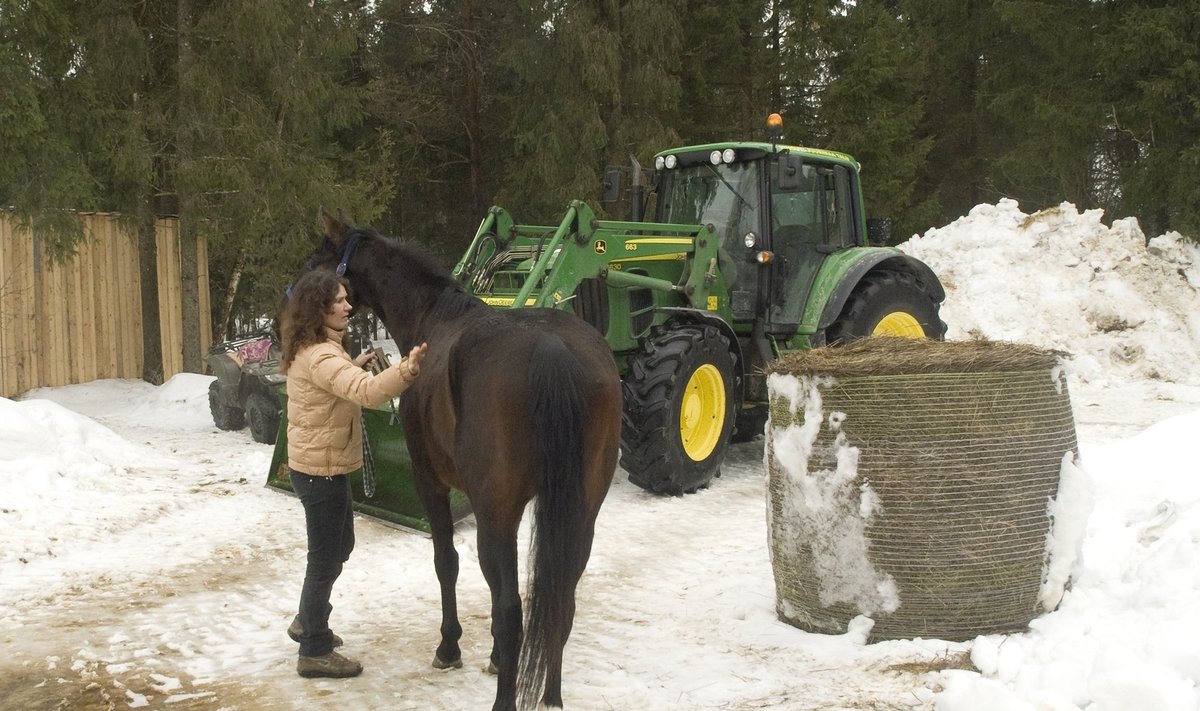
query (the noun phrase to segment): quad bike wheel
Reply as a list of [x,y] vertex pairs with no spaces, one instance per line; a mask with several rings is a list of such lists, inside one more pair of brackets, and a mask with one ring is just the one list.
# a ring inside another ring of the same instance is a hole
[[687,326],[665,331],[645,341],[640,351],[630,358],[629,374],[623,382],[624,400],[621,464],[634,484],[652,492],[677,495],[697,491],[717,476],[729,442],[739,396],[734,357],[729,339],[713,326]]
[[254,441],[266,444],[274,444],[276,440],[281,418],[280,407],[277,400],[272,400],[266,393],[254,392],[249,395],[246,404],[246,414],[251,435]]
[[946,332],[946,324],[939,318],[939,304],[912,274],[888,271],[869,275],[862,280],[851,295],[838,318],[826,331],[826,343],[835,344],[869,336],[895,336],[941,340]]
[[209,391],[209,402],[210,410],[214,423],[219,429],[229,431],[239,430],[245,426],[245,413],[242,409],[228,405],[220,395],[218,388],[218,383],[215,381],[210,384]]

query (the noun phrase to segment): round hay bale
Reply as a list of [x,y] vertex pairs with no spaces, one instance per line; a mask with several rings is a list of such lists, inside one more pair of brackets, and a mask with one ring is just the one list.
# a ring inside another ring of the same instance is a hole
[[876,338],[790,355],[775,363],[768,374],[771,425],[767,429],[766,458],[769,476],[769,533],[778,612],[783,620],[810,631],[842,634],[858,614],[874,618],[871,640],[923,637],[962,641],[981,634],[1016,631],[1058,602],[1062,592],[1047,591],[1052,502],[1058,494],[1062,470],[1073,464],[1078,442],[1059,354],[1020,344]]

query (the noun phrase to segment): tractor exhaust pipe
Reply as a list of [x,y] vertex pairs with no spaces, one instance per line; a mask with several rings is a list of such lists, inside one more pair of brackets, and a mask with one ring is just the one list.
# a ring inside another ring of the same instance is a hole
[[644,187],[641,180],[641,166],[635,156],[630,156],[632,167],[632,181],[630,191],[630,221],[635,222],[639,222],[643,221],[645,208],[644,201]]

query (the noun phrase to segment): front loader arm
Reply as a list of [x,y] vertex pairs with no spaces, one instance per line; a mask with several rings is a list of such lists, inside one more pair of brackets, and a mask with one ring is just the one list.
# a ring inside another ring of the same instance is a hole
[[636,312],[658,324],[669,318],[662,309],[686,308],[729,315],[728,290],[718,267],[717,238],[709,226],[599,220],[588,204],[574,200],[556,226],[518,225],[503,208],[493,207],[481,223],[471,246],[453,273],[468,290],[495,308],[563,308],[580,313],[583,305],[571,301],[601,298],[601,313],[608,316],[596,324],[610,323],[613,329],[607,334],[615,348],[632,347],[643,328],[628,328]]

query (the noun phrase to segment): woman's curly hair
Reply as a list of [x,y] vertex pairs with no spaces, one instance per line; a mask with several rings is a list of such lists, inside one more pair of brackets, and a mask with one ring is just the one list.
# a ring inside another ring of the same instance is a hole
[[282,341],[282,354],[279,371],[286,373],[298,352],[307,346],[327,341],[325,318],[337,298],[339,286],[349,287],[347,280],[330,271],[314,270],[305,274],[293,285],[290,296],[282,309],[279,319],[280,333]]

